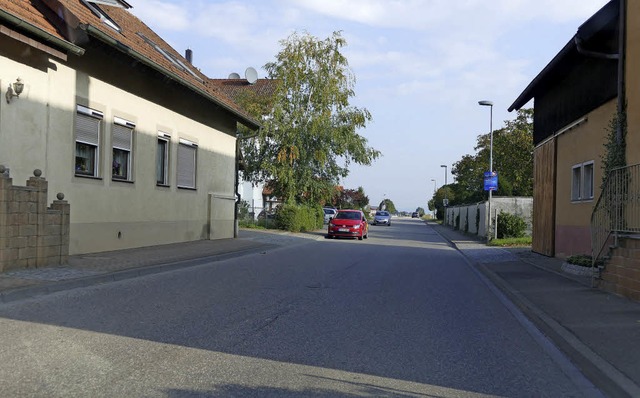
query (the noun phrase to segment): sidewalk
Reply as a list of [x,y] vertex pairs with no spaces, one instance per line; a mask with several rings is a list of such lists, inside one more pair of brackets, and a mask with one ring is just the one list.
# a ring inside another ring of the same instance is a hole
[[0,273],[0,302],[9,302],[45,294],[156,273],[188,266],[235,257],[251,253],[274,249],[283,245],[290,245],[324,237],[321,233],[296,234],[280,231],[242,230],[238,239],[205,240],[81,255],[71,256],[65,266],[11,271]]
[[429,223],[438,233],[452,243],[469,261],[501,290],[583,373],[593,383],[608,397],[640,397],[640,303],[595,289],[590,287],[590,277],[575,276],[561,271],[562,260],[536,254],[527,249],[506,249],[490,247],[476,238],[435,223]]
[[[571,275],[560,270],[562,261],[533,253],[528,249],[506,249],[489,247],[482,241],[438,224],[429,222],[430,226],[464,255],[472,265],[501,290],[526,316],[540,330],[605,394],[612,397],[640,397],[640,303],[594,289],[590,287],[590,278]],[[296,234],[272,230],[266,231],[241,229],[237,239],[192,242],[74,256],[70,257],[69,264],[61,267],[21,270],[0,274],[0,302],[9,302],[44,294],[166,271],[278,248],[324,238],[324,231]]]

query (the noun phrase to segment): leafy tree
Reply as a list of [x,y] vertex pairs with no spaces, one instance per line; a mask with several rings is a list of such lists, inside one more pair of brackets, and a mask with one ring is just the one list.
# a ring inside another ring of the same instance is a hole
[[438,189],[434,195],[433,199],[428,202],[428,207],[430,211],[436,210],[436,217],[439,221],[444,219],[444,203],[445,195],[449,202],[450,207],[452,202],[456,203],[456,199],[455,192],[451,188],[452,183],[448,185],[443,186]]
[[383,199],[383,201],[381,201],[379,207],[378,207],[380,210],[384,209],[390,213],[396,213],[397,211],[393,202],[389,199]]
[[306,203],[325,203],[331,199],[340,179],[346,177],[351,163],[369,165],[380,156],[380,152],[368,146],[366,139],[358,134],[356,130],[364,128],[371,119],[369,111],[351,105],[349,101],[354,95],[355,78],[348,66],[347,60],[339,50],[347,44],[339,31],[323,41],[308,34],[294,33],[281,42],[282,48],[274,61],[265,65],[268,76],[278,82],[276,89],[271,100],[267,102],[271,108],[257,136],[244,142],[243,149],[245,156],[245,178],[255,182],[267,182],[275,195],[287,202]]
[[363,209],[369,204],[369,199],[366,195],[363,188],[359,187],[358,189],[346,189],[342,190],[338,199],[337,204],[338,207],[344,209],[346,208]]
[[[498,172],[498,190],[493,193],[499,196],[532,196],[533,190],[533,109],[520,109],[515,119],[510,121],[505,121],[505,127],[493,131],[493,170]],[[477,202],[483,200],[488,195],[484,190],[484,172],[489,170],[490,156],[490,134],[477,136],[476,155],[465,155],[453,165],[452,172],[456,179],[456,183],[451,185],[457,199],[450,204],[457,204]]]
[[416,211],[421,218],[425,213],[425,212],[424,208],[420,207],[419,206],[416,210]]

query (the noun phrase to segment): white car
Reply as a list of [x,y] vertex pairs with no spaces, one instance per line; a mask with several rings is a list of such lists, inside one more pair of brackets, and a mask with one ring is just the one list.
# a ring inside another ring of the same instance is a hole
[[378,224],[390,226],[391,224],[391,215],[389,212],[385,211],[377,211],[375,214],[372,224],[375,225],[380,225]]
[[337,209],[333,208],[323,208],[324,214],[324,223],[327,224],[328,224],[330,220],[334,218],[337,212]]

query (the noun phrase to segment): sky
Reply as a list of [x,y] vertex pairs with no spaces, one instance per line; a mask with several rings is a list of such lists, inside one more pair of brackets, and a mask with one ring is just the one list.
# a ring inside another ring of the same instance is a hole
[[[340,182],[347,189],[363,188],[373,206],[385,199],[391,199],[398,210],[413,211],[420,207],[425,209],[435,190],[446,183],[453,183],[452,165],[466,155],[474,155],[477,136],[504,127],[504,121],[515,119],[515,113],[506,111],[527,86],[575,34],[579,26],[609,1],[605,0],[237,0],[127,0],[133,7],[131,11],[183,55],[187,47],[193,51],[193,64],[211,78],[225,78],[236,72],[243,78],[248,67],[257,69],[259,79],[267,77],[263,65],[273,61],[282,47],[280,42],[295,32],[306,32],[320,39],[330,37],[334,31],[341,31],[348,44],[342,50],[356,79],[355,94],[351,101],[352,105],[370,110],[373,119],[359,134],[367,139],[370,146],[383,153],[371,166],[351,165],[349,176]],[[477,105],[481,99],[494,102],[492,119],[489,107]]]

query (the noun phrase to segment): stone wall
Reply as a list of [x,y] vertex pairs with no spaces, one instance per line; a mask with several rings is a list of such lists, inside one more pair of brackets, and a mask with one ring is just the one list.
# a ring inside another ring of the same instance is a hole
[[[488,214],[488,202],[482,202],[477,204],[453,206],[447,208],[447,225],[465,232],[483,237],[487,236]],[[526,234],[531,236],[532,221],[533,197],[493,197],[491,203],[492,231],[497,215],[501,212],[512,214],[522,217],[527,225]],[[457,219],[460,222],[456,223]]]
[[610,257],[601,273],[600,279],[598,281],[598,286],[604,290],[612,292],[635,300],[640,301],[640,238],[636,237],[626,237],[618,239],[618,245],[611,250]]
[[64,200],[64,195],[59,193],[57,199],[47,208],[48,183],[39,170],[34,170],[34,176],[28,180],[26,186],[13,186],[12,180],[9,176],[9,170],[0,164],[0,272],[26,268],[35,268],[65,264],[68,260],[69,252],[69,231],[70,205]]

